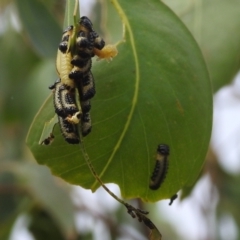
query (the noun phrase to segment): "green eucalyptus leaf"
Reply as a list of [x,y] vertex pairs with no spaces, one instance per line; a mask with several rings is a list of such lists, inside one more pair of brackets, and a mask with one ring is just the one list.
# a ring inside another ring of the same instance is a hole
[[[58,225],[62,232],[66,237],[71,236],[75,233],[74,212],[74,207],[71,199],[69,195],[69,190],[66,185],[62,184],[52,177],[49,170],[44,166],[38,166],[35,164],[24,162],[17,162],[2,161],[0,165],[1,169],[13,174],[14,178],[16,178],[17,186],[18,188],[26,190],[29,196],[33,199],[36,204],[42,207],[49,212]],[[22,207],[26,206],[24,204]]]
[[59,43],[61,31],[60,27],[57,23],[53,16],[53,13],[49,12],[45,5],[39,0],[34,1],[30,0],[16,0],[17,5],[20,17],[23,25],[32,44],[34,48],[41,56],[48,57],[56,57],[56,51],[55,47]]
[[[121,0],[113,2],[126,27],[125,41],[118,45],[119,55],[111,62],[99,61],[94,64],[92,71],[95,78],[97,94],[91,101],[92,105],[91,113],[93,125],[92,131],[83,141],[84,146],[97,173],[105,183],[111,182],[119,185],[123,197],[128,198],[139,197],[145,201],[155,201],[173,196],[180,189],[184,186],[191,185],[198,175],[202,167],[210,139],[212,116],[212,93],[208,73],[201,53],[195,41],[189,32],[175,14],[162,3],[156,0],[135,1]],[[99,186],[89,169],[80,150],[81,146],[67,144],[62,137],[58,126],[54,128],[55,141],[49,146],[39,145],[45,123],[53,118],[54,112],[51,95],[34,119],[27,138],[27,143],[39,164],[43,164],[49,166],[53,173],[69,182],[95,191]],[[154,191],[149,189],[149,183],[155,164],[156,146],[161,143],[168,144],[170,148],[169,167],[167,177],[159,190]]]
[[74,21],[74,12],[76,15],[76,17],[79,17],[80,13],[79,15],[79,0],[67,0],[66,2],[66,6],[64,22],[64,29],[71,25],[75,25],[76,23]]
[[192,1],[186,0],[182,1],[168,0],[162,1],[170,6],[187,26],[197,41],[201,49],[207,64],[212,81],[214,91],[217,91],[221,87],[231,82],[233,78],[239,70],[240,64],[240,19],[240,1],[238,0],[229,1],[221,0],[210,0]]

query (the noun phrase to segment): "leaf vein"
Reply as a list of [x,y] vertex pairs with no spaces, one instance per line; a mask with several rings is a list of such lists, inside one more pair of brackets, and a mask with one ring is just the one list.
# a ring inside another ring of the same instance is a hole
[[[120,147],[124,137],[125,136],[130,125],[137,102],[138,98],[140,79],[140,73],[139,64],[136,47],[135,44],[134,35],[130,24],[126,15],[124,11],[117,0],[111,0],[113,4],[118,12],[129,34],[130,42],[135,63],[136,74],[135,79],[135,89],[133,94],[132,105],[128,116],[121,135],[120,136],[105,166],[99,175],[100,179],[104,175],[112,161],[116,153]],[[92,190],[96,187],[97,183],[97,181],[95,181],[92,186]]]

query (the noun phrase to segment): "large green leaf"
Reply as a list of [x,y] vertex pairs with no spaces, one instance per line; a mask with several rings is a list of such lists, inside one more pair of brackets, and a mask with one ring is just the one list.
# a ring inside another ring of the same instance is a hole
[[[155,201],[170,197],[184,186],[192,184],[196,178],[203,164],[209,141],[211,129],[212,111],[212,93],[207,70],[200,51],[195,41],[181,21],[162,2],[155,0],[136,1],[120,0],[114,0],[113,3],[126,26],[125,42],[119,44],[119,55],[110,63],[103,61],[95,63],[92,71],[95,77],[97,93],[93,100],[91,113],[93,124],[92,132],[83,140],[86,150],[95,169],[105,183],[114,182],[120,186],[122,195],[127,198],[139,197],[146,201]],[[71,183],[95,190],[99,185],[91,174],[80,150],[80,146],[75,146],[67,144],[62,137],[58,126],[54,129],[55,141],[49,146],[39,145],[45,123],[53,118],[54,112],[51,96],[39,111],[34,120],[27,139],[27,143],[39,163],[49,166],[54,174]],[[169,169],[167,177],[160,189],[156,191],[150,190],[148,186],[155,163],[155,156],[157,145],[163,143],[170,145]]]

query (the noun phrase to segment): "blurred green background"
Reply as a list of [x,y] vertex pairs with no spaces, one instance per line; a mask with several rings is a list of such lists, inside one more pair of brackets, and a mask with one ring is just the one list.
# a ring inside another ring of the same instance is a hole
[[[119,206],[101,189],[92,195],[89,191],[70,186],[61,180],[52,176],[49,170],[45,167],[37,165],[31,154],[25,145],[25,140],[28,129],[36,113],[50,92],[48,86],[54,82],[56,78],[55,64],[56,50],[62,30],[62,25],[64,17],[65,1],[61,0],[0,0],[0,7],[0,183],[0,239],[24,240],[31,239],[65,239],[69,240],[80,239],[146,239],[148,235],[147,229],[142,225],[131,219],[123,207]],[[150,210],[153,220],[164,236],[164,240],[171,239],[207,240],[220,239],[236,240],[240,238],[240,176],[237,167],[235,172],[224,168],[224,164],[220,164],[219,157],[220,151],[223,147],[232,151],[236,150],[236,159],[240,162],[239,150],[240,146],[239,136],[240,126],[229,123],[223,125],[227,128],[231,125],[232,132],[229,137],[222,140],[223,145],[210,146],[202,176],[196,184],[195,189],[184,189],[182,194],[185,198],[182,204],[176,201],[171,208],[164,200],[162,204],[143,205],[137,200],[132,200],[132,204]],[[166,0],[164,1],[179,16],[189,29],[197,41],[203,53],[211,76],[214,92],[218,94],[226,86],[235,90],[229,92],[236,95],[235,99],[233,112],[237,111],[240,104],[240,91],[237,87],[236,81],[232,83],[233,77],[237,74],[240,64],[240,0],[214,0],[186,0],[180,1]],[[101,16],[106,10],[107,2],[103,1],[81,1],[82,9],[90,12],[94,10],[95,14],[91,17],[101,32],[101,26],[97,25]],[[193,211],[177,217],[184,202],[189,204],[187,209]],[[188,222],[191,214],[196,217],[196,223],[184,226],[183,222]],[[222,129],[214,127],[214,136],[221,136]],[[196,229],[196,224],[199,228],[199,233],[191,231],[187,228]],[[231,165],[227,154],[223,157],[227,163]],[[235,149],[228,147],[237,141]],[[175,223],[174,218],[180,218],[179,223]],[[105,38],[111,39],[109,35],[105,34]],[[222,102],[227,103],[223,95]],[[113,191],[119,191],[113,186]],[[168,212],[170,208],[175,211]],[[220,110],[222,105],[217,105]]]

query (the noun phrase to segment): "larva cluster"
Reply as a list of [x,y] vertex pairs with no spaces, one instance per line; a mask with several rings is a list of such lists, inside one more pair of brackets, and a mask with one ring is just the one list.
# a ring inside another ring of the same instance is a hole
[[[93,30],[93,26],[90,20],[85,16],[81,17],[78,25],[75,30],[73,26],[70,26],[63,32],[62,39],[59,45],[56,63],[56,66],[59,78],[54,84],[49,87],[53,92],[53,100],[56,114],[58,115],[59,123],[62,134],[66,141],[71,144],[78,144],[80,140],[79,131],[81,131],[81,135],[85,136],[89,134],[92,129],[90,111],[91,107],[90,100],[95,94],[95,86],[93,74],[91,73],[92,59],[95,55],[95,51],[97,51],[107,59],[109,59],[109,53],[105,53],[104,47],[106,42]],[[77,104],[76,95],[76,91],[78,92],[79,100],[79,105]],[[73,39],[73,31],[78,31],[75,39]],[[112,48],[113,54],[115,57],[116,47]],[[75,44],[71,44],[72,39]]]

